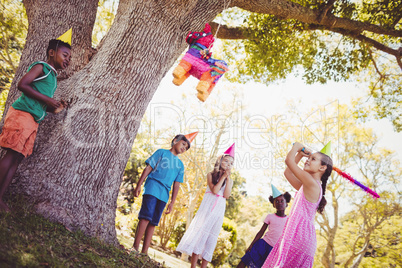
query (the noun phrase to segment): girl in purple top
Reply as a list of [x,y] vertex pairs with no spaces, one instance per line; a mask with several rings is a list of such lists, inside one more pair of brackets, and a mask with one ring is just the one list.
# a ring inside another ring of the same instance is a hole
[[[263,225],[246,251],[246,254],[241,258],[241,262],[238,264],[237,268],[252,267],[261,267],[282,233],[285,224],[287,219],[287,215],[285,215],[285,210],[289,203],[291,199],[291,195],[287,192],[283,194],[279,193],[272,184],[273,194],[275,196],[270,195],[269,200],[273,205],[276,209],[276,213],[272,214],[268,214],[264,221]],[[269,225],[268,233],[266,231]],[[265,236],[262,238],[263,234]],[[278,194],[274,193],[277,192]]]

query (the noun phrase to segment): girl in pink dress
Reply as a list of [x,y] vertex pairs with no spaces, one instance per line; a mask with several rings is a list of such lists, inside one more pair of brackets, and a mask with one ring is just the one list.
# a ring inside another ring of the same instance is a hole
[[[287,166],[284,175],[291,185],[297,190],[293,204],[282,234],[262,267],[265,268],[271,267],[280,268],[309,268],[313,266],[315,252],[317,244],[314,223],[315,215],[316,211],[322,213],[327,202],[324,197],[327,181],[332,171],[332,161],[330,157],[323,153],[319,152],[312,154],[299,143],[295,143],[286,158],[285,162]],[[302,157],[309,157],[306,161],[303,170],[297,165]]]

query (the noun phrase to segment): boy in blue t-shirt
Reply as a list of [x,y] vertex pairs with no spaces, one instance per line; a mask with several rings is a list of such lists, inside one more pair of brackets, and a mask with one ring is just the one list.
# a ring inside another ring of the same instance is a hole
[[140,195],[142,183],[147,179],[144,186],[142,205],[138,216],[139,220],[136,231],[133,247],[138,252],[141,240],[145,233],[142,251],[140,252],[147,254],[155,228],[159,222],[163,211],[169,199],[169,193],[173,183],[173,188],[171,200],[167,207],[166,214],[172,211],[180,185],[183,181],[184,169],[184,165],[177,155],[183,153],[189,149],[191,145],[189,139],[194,138],[194,136],[188,138],[184,135],[179,134],[172,141],[172,146],[170,150],[163,149],[159,149],[150,157],[146,161],[147,166],[144,170],[134,190],[134,196],[137,197]]

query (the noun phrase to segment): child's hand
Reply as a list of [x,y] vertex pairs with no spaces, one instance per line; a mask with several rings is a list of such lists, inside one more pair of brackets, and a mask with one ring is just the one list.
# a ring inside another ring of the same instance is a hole
[[225,173],[226,178],[229,178],[231,174],[231,169],[226,169],[224,175]]
[[304,147],[303,148],[301,151],[301,152],[303,155],[303,156],[307,157],[311,155],[312,153],[313,152],[309,149]]
[[138,197],[140,195],[141,191],[141,186],[140,186],[136,185],[138,186],[134,189],[134,197]]
[[56,114],[60,112],[67,107],[67,103],[63,100],[60,100],[61,105],[52,112]]
[[62,99],[60,101],[63,107],[66,108],[68,105],[68,103]]
[[295,142],[293,145],[293,149],[296,149],[297,152],[299,152],[303,151],[304,154],[306,149],[304,145],[298,142]]
[[175,205],[171,202],[170,202],[167,207],[165,214],[167,214],[171,213],[173,209],[173,205]]
[[50,111],[54,111],[62,105],[62,103],[61,102],[56,100],[52,98],[47,98],[49,99],[45,102]]

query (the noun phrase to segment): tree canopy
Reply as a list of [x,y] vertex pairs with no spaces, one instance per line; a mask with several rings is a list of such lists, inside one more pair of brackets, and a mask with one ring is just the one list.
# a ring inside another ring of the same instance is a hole
[[344,81],[359,79],[367,83],[366,93],[373,99],[370,103],[365,102],[364,105],[369,105],[375,112],[359,113],[360,116],[374,115],[378,118],[386,118],[391,121],[398,132],[402,130],[401,105],[402,97],[402,48],[401,44],[402,30],[401,22],[402,1],[306,1],[281,1],[281,8],[272,7],[271,1],[257,1],[259,5],[238,4],[241,9],[233,9],[224,20],[227,25],[212,24],[218,37],[228,40],[242,40],[241,42],[229,41],[225,43],[225,55],[236,69],[227,75],[233,81],[246,82],[252,80],[264,83],[270,83],[285,78],[292,73],[302,76],[306,83],[325,83],[329,81]]

